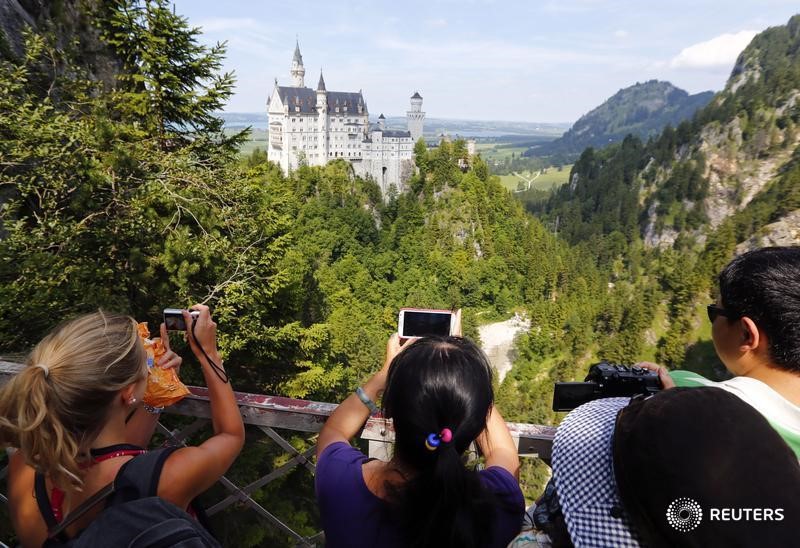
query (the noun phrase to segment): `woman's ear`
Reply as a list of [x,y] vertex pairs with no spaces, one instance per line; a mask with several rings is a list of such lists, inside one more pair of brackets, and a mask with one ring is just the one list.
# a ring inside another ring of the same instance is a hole
[[744,351],[753,351],[757,349],[759,345],[764,341],[758,328],[755,323],[751,318],[745,316],[740,319],[740,324],[742,328],[742,340],[741,349]]
[[134,395],[136,387],[135,383],[129,385],[119,391],[121,401],[123,405],[131,405],[136,401],[130,401],[136,397]]

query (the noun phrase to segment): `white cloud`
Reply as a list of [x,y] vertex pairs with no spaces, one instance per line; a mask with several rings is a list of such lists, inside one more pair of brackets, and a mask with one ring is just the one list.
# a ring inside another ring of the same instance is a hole
[[670,61],[670,68],[707,68],[732,65],[741,51],[745,48],[757,33],[757,31],[744,30],[737,33],[725,33],[709,40],[692,45],[684,49]]
[[436,19],[429,19],[425,21],[425,26],[432,28],[442,28],[447,26],[448,24],[447,20],[443,18]]
[[622,39],[628,37],[629,33],[625,30],[621,29],[614,32],[614,37]]

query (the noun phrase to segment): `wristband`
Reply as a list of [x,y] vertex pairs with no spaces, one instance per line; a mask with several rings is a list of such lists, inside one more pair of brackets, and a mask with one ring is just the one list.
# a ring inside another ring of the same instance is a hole
[[370,414],[374,415],[379,413],[379,410],[376,404],[371,400],[362,387],[358,387],[355,392],[360,401],[370,410]]
[[163,406],[157,407],[155,406],[151,406],[147,404],[143,404],[143,409],[150,414],[159,415],[164,411],[164,407]]

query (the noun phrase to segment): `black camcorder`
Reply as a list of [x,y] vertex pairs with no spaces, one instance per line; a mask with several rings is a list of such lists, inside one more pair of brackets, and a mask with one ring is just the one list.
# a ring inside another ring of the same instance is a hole
[[560,382],[555,384],[553,403],[553,411],[570,411],[583,404],[598,399],[612,397],[630,397],[641,394],[646,395],[660,391],[662,386],[657,373],[641,367],[620,365],[606,362],[601,362],[591,366],[584,382]]

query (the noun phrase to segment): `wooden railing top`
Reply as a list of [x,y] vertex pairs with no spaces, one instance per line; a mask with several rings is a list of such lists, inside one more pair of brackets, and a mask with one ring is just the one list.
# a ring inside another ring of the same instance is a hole
[[[290,398],[286,397],[238,392],[234,392],[245,423],[254,425],[308,432],[318,432],[337,404]],[[521,454],[539,457],[549,461],[555,427],[522,423],[507,423],[512,435],[517,442]],[[166,410],[171,413],[202,418],[210,418],[210,412],[207,388],[190,386],[191,395]],[[391,422],[379,417],[373,417],[368,420],[361,435],[362,439],[376,441],[391,442],[393,438]],[[15,362],[0,361],[0,385],[8,378],[16,373],[24,366]]]

